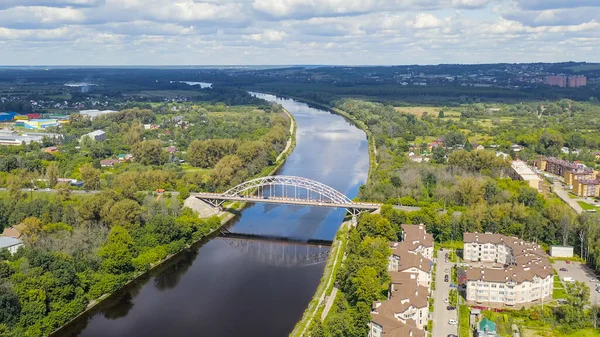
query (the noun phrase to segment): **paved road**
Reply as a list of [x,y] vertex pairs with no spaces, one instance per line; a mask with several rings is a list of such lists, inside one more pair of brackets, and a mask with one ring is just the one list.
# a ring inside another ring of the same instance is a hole
[[564,201],[580,215],[583,211],[582,207],[578,204],[576,199],[571,199],[568,192],[565,188],[561,182],[555,181],[553,184],[553,188],[556,195],[558,196]]
[[[446,262],[444,257],[447,251],[440,250],[436,259],[437,266],[436,273],[436,289],[433,294],[434,299],[433,328],[432,337],[446,337],[450,334],[457,334],[457,326],[448,324],[449,319],[453,319],[457,320],[457,310],[447,310],[448,303],[444,303],[445,299],[447,299],[450,291],[451,273],[452,262]],[[444,282],[444,275],[449,275],[449,282]],[[446,269],[449,272],[445,272]]]
[[[553,265],[557,272],[561,280],[566,276],[571,277],[575,280],[583,282],[590,287],[590,302],[600,305],[600,294],[596,290],[597,285],[600,281],[591,271],[588,267],[583,264],[576,262],[572,262],[568,264],[564,261],[556,261]],[[566,268],[568,271],[560,271],[560,268]]]

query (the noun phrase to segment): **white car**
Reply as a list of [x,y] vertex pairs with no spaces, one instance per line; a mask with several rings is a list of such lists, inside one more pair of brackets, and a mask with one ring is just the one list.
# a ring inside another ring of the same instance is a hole
[[458,324],[457,320],[453,319],[450,319],[448,322],[448,324],[452,325],[456,325]]

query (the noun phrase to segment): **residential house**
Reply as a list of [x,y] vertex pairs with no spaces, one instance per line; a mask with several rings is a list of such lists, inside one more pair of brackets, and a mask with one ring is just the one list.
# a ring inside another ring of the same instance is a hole
[[106,160],[101,160],[100,163],[101,167],[112,167],[116,164],[120,164],[118,163],[122,162],[117,159],[104,159]]
[[8,251],[11,255],[16,253],[21,246],[23,246],[23,241],[19,239],[11,237],[4,236],[0,236],[0,250],[2,250],[7,249]]
[[476,337],[495,337],[496,335],[496,324],[487,318],[485,318],[477,324],[477,332]]
[[512,146],[511,144],[511,150],[514,152],[519,152],[523,150],[525,148],[522,146],[517,144],[513,144]]
[[479,150],[483,150],[485,149],[483,145],[477,143],[473,143],[472,145],[472,149],[474,150],[481,151]]
[[120,154],[117,156],[119,161],[125,162],[129,162],[130,161],[134,158],[132,154]]
[[106,134],[104,131],[100,130],[96,130],[82,136],[81,140],[82,139],[85,137],[88,137],[94,141],[102,141],[106,140]]
[[59,149],[55,146],[50,146],[52,147],[47,147],[43,149],[44,152],[49,153],[55,153],[59,152]]

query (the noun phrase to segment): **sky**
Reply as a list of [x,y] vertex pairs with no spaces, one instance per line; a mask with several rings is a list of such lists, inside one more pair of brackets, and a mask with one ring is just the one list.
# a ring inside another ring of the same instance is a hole
[[365,65],[521,62],[600,61],[600,0],[0,0],[0,65],[287,65],[298,64]]

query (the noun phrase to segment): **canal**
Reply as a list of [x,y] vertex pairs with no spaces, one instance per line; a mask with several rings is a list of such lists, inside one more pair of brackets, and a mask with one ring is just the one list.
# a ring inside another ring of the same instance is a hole
[[[181,254],[101,305],[96,310],[62,331],[56,336],[111,337],[140,336],[149,337],[182,336],[232,337],[243,336],[284,337],[290,333],[310,301],[322,275],[325,263],[321,257],[326,256],[328,248],[297,243],[220,238],[216,237]],[[300,176],[316,180],[337,189],[352,198],[356,196],[360,185],[365,182],[368,172],[368,145],[365,134],[343,118],[300,102],[264,94],[254,94],[261,98],[282,104],[295,117],[297,124],[297,140],[295,149],[277,174]],[[344,210],[334,210],[327,208],[255,204],[243,210],[240,216],[228,227],[231,232],[329,240],[333,238],[344,216]]]

